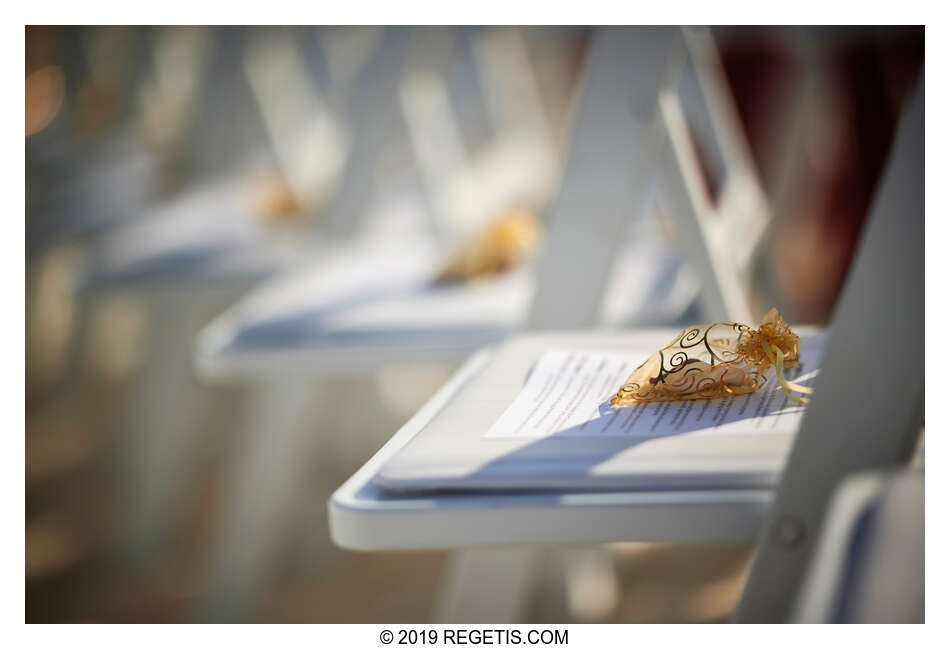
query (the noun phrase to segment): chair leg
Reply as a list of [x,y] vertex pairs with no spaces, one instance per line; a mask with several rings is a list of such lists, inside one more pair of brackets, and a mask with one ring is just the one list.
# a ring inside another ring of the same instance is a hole
[[248,409],[239,434],[236,465],[224,493],[228,499],[223,503],[223,515],[213,540],[210,569],[198,614],[202,621],[247,621],[258,604],[258,596],[269,574],[292,513],[294,495],[298,493],[304,467],[300,460],[301,443],[309,431],[301,415],[314,395],[314,382],[296,379],[272,382],[256,390],[247,401]]
[[612,552],[609,546],[567,547],[558,553],[563,563],[568,611],[574,620],[585,622],[600,622],[608,618],[615,610],[619,602],[621,589]]
[[538,549],[525,547],[504,547],[500,548],[478,548],[461,550],[454,553],[448,566],[436,618],[438,623],[514,623],[523,622],[539,562]]
[[198,395],[198,387],[191,370],[192,339],[202,322],[203,310],[194,302],[184,303],[174,295],[156,294],[149,326],[149,357],[137,377],[122,420],[121,440],[123,479],[127,497],[123,550],[131,560],[133,569],[140,571],[156,564],[155,559],[170,538],[186,487],[188,462],[195,435],[191,422]]

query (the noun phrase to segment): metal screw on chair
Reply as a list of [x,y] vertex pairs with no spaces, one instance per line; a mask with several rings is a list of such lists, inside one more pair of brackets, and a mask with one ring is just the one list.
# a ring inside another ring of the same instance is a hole
[[788,549],[792,549],[800,545],[806,534],[806,530],[804,524],[797,517],[788,514],[784,514],[777,519],[773,524],[771,529],[773,542],[782,547]]

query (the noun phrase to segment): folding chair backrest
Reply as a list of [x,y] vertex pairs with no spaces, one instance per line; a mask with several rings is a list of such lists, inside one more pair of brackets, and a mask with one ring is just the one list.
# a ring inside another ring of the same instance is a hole
[[[577,111],[574,135],[563,176],[561,191],[550,218],[550,235],[542,262],[530,326],[537,328],[593,326],[608,273],[624,227],[647,208],[655,179],[659,179],[659,206],[675,223],[675,236],[701,281],[704,318],[755,322],[750,296],[753,264],[771,219],[770,207],[760,181],[709,29],[613,28],[601,30],[589,55],[585,91]],[[704,165],[695,148],[697,134],[711,155]],[[712,176],[713,194],[707,189],[706,176]]]
[[313,82],[295,29],[285,28],[265,28],[251,35],[244,53],[244,69],[277,163],[295,198],[307,209],[318,208],[329,197],[341,171],[346,155],[346,138],[338,116],[333,114],[327,100]]
[[538,269],[538,285],[528,324],[532,328],[565,328],[594,326],[615,253],[632,218],[645,208],[653,169],[649,159],[656,103],[661,88],[675,31],[671,28],[610,28],[599,29],[589,51],[582,95],[577,106],[571,142],[563,172],[560,190],[548,217],[549,233]]
[[[535,74],[522,31],[517,28],[488,28],[471,30],[426,28],[416,42],[412,68],[401,85],[399,97],[411,144],[432,214],[433,230],[454,245],[457,239],[468,239],[490,219],[509,208],[537,209],[548,199],[557,176],[558,153],[549,129]],[[467,147],[463,137],[463,117],[451,101],[452,86],[459,81],[476,88],[477,103],[485,105],[491,134],[478,147]],[[462,68],[451,63],[470,63],[476,73],[474,80],[453,78]]]
[[862,236],[861,244],[835,312],[816,391],[798,434],[757,547],[756,558],[735,619],[741,622],[786,622],[814,548],[814,540],[834,490],[844,477],[860,470],[891,467],[907,461],[919,436],[923,419],[924,373],[924,138],[924,89],[922,76],[905,110],[887,167]]
[[755,313],[750,300],[753,265],[757,251],[771,220],[771,210],[752,158],[711,32],[704,28],[687,28],[682,31],[685,50],[682,57],[675,57],[670,76],[659,95],[659,118],[661,123],[660,158],[663,162],[663,190],[659,204],[675,223],[676,238],[702,281],[701,299],[705,319],[753,322],[763,314]]

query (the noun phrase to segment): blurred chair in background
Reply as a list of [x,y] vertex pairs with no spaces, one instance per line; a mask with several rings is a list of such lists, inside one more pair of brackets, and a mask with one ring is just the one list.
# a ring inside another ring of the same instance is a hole
[[159,160],[141,149],[135,130],[137,96],[146,64],[144,49],[137,46],[149,37],[148,30],[124,27],[106,27],[75,30],[37,27],[28,29],[27,76],[27,169],[32,182],[27,184],[27,250],[34,256],[54,245],[128,217],[127,201],[144,201],[159,191]]
[[[136,99],[147,62],[142,43],[151,41],[149,29],[110,27],[80,29],[29,27],[27,31],[26,249],[27,253],[27,448],[28,520],[28,547],[46,548],[28,557],[28,575],[47,576],[51,565],[55,574],[95,555],[99,546],[107,540],[111,504],[99,457],[108,446],[107,429],[119,403],[117,385],[128,371],[136,342],[138,314],[127,302],[108,303],[91,318],[74,295],[86,254],[87,235],[124,220],[133,218],[160,192],[160,161],[142,150],[136,132]],[[70,483],[86,483],[75,500],[64,508],[54,496]]]
[[[255,101],[256,117],[264,122],[267,148],[273,153],[279,170],[270,186],[248,182],[248,172],[234,168],[231,179],[203,183],[135,224],[110,233],[96,242],[94,261],[83,287],[93,293],[136,290],[149,297],[154,309],[150,360],[129,403],[126,430],[130,522],[127,544],[135,561],[155,567],[156,554],[167,545],[176,525],[192,470],[188,463],[201,436],[199,410],[208,397],[191,378],[190,342],[206,319],[255,283],[303,255],[313,254],[313,227],[319,216],[336,194],[337,180],[360,169],[344,168],[363,145],[367,132],[378,137],[386,134],[365,128],[374,116],[358,113],[347,121],[349,152],[343,149],[341,130],[323,110],[300,54],[301,30],[283,29],[246,33],[244,64],[222,61],[219,65],[245,71]],[[366,86],[378,87],[380,74],[388,80],[391,66],[400,60],[400,41],[385,37],[363,70],[357,70],[353,93]],[[218,105],[234,99],[227,95],[213,99]]]
[[[280,223],[288,211],[288,198],[260,196],[260,186],[247,187],[247,179],[205,186],[200,173],[209,167],[216,176],[229,167],[202,152],[220,149],[213,133],[203,130],[190,140],[186,138],[195,95],[203,97],[202,112],[219,111],[211,119],[218,121],[229,112],[246,121],[255,114],[233,109],[241,103],[240,84],[213,85],[201,92],[205,53],[214,46],[213,80],[233,79],[236,60],[225,56],[242,37],[238,30],[169,29],[159,32],[155,52],[155,74],[143,82],[141,127],[148,146],[198,172],[189,175],[194,188],[131,225],[113,228],[92,243],[78,282],[84,298],[79,303],[79,323],[83,323],[102,303],[109,304],[125,295],[148,298],[151,316],[148,338],[138,342],[145,347],[143,368],[135,374],[136,388],[123,407],[125,424],[120,424],[123,477],[129,499],[120,510],[126,520],[126,546],[139,570],[159,568],[181,512],[181,496],[189,492],[195,445],[201,438],[197,408],[207,412],[210,393],[199,390],[190,378],[190,350],[195,331],[207,318],[263,276],[289,261],[311,237],[293,233]],[[299,89],[303,80],[285,78],[284,93],[268,92],[261,111],[266,117],[268,105],[296,106],[288,91]],[[291,212],[314,207],[309,195],[289,198]],[[135,200],[117,202],[128,215],[146,211]],[[228,128],[228,137],[247,129],[240,118]],[[272,71],[294,73],[284,60],[276,62]],[[283,154],[287,152],[288,134],[272,146]],[[84,345],[85,327],[79,326],[74,345]],[[110,176],[107,188],[91,188],[106,194],[118,180]],[[172,155],[187,141],[189,153]],[[316,157],[332,157],[332,151],[319,150]],[[302,177],[295,166],[290,175],[297,181]],[[325,190],[319,179],[305,178]],[[310,112],[308,106],[299,106],[301,115]],[[304,147],[308,160],[315,157]]]
[[[522,265],[496,277],[438,282],[447,246],[456,246],[504,209],[519,207],[537,210],[551,187],[551,174],[558,161],[522,37],[518,31],[421,29],[399,92],[425,195],[385,182],[398,197],[371,204],[358,239],[292,271],[247,297],[210,325],[198,340],[198,365],[209,377],[254,379],[266,386],[249,408],[248,428],[240,434],[245,453],[235,472],[232,503],[227,506],[208,599],[211,617],[240,618],[247,610],[267,561],[284,530],[302,476],[298,449],[312,431],[303,415],[318,393],[334,393],[341,377],[390,366],[388,383],[402,383],[396,363],[455,360],[474,347],[500,338],[515,327],[530,296],[530,268]],[[449,97],[453,84],[473,83],[474,79],[456,78],[456,61],[474,63],[485,105],[497,104],[500,115],[481,157],[468,158]],[[375,438],[372,430],[334,433],[341,448],[365,449]],[[360,409],[365,393],[344,397],[349,408]],[[521,97],[533,108],[513,119]],[[400,408],[412,409],[427,394],[423,391]],[[504,71],[518,79],[496,79]],[[381,398],[394,391],[381,385]],[[478,46],[489,52],[479,60]],[[317,385],[310,377],[326,377]],[[464,185],[468,190],[445,189]]]

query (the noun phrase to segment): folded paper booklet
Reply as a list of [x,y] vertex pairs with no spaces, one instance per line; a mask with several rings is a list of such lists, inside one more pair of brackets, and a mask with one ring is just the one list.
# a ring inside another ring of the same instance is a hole
[[625,386],[672,337],[671,332],[554,334],[518,337],[502,346],[492,360],[377,475],[378,484],[392,490],[655,489],[768,488],[775,483],[808,404],[784,386],[809,390],[818,374],[825,334],[804,330],[794,367],[784,367],[781,382],[776,371],[763,371],[754,388],[724,397],[695,395],[688,399],[639,402],[632,406],[616,404],[619,386]]

